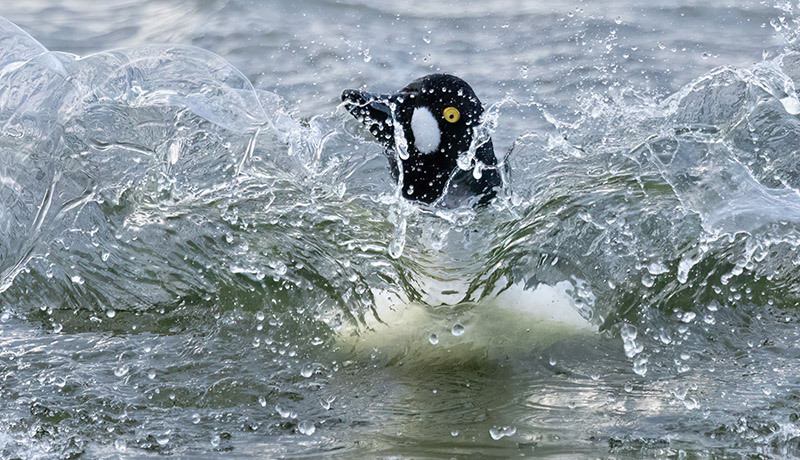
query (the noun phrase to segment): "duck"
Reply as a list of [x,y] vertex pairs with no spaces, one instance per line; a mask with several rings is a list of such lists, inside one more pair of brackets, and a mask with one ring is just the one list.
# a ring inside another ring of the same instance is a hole
[[479,130],[485,110],[483,105],[470,85],[460,78],[449,74],[430,74],[414,80],[399,91],[392,93],[377,93],[354,89],[343,90],[341,97],[344,108],[367,128],[377,141],[384,146],[392,177],[400,186],[403,198],[419,203],[449,207],[461,206],[466,202],[481,205],[489,203],[496,195],[502,183],[491,138]]

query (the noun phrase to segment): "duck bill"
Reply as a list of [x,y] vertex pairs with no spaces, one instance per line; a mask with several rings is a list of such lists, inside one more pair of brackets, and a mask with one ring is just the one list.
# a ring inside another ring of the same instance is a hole
[[398,102],[398,96],[394,94],[377,94],[364,91],[348,89],[342,93],[343,106],[370,131],[370,133],[386,146],[391,147],[393,143],[394,134],[393,125],[393,110]]

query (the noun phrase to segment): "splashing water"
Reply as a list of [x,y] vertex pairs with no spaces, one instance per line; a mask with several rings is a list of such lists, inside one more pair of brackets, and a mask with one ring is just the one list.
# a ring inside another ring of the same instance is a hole
[[[723,66],[700,74],[668,97],[650,97],[618,87],[581,89],[572,115],[540,101],[507,97],[489,108],[480,132],[498,139],[519,128],[507,153],[497,149],[507,189],[485,209],[422,207],[399,199],[382,152],[343,111],[300,118],[279,95],[253,87],[250,79],[215,53],[191,46],[134,46],[80,56],[48,50],[13,23],[0,21],[0,366],[0,453],[23,458],[235,452],[239,457],[317,455],[334,451],[357,457],[493,452],[499,456],[574,453],[664,457],[678,452],[797,455],[798,423],[793,407],[800,370],[796,364],[800,202],[798,99],[794,84],[800,75],[800,54],[794,48],[791,5],[775,29],[786,30],[786,48],[751,66]],[[616,54],[624,21],[611,14],[614,31],[602,39],[603,57]],[[353,44],[366,66],[382,59],[376,47]],[[518,65],[525,82],[535,79],[533,66]],[[426,28],[425,45],[439,40]],[[606,61],[608,76],[618,67]]]

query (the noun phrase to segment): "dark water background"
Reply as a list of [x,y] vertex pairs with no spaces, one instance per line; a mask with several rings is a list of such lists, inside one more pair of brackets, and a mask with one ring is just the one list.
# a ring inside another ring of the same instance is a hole
[[[775,458],[800,455],[798,317],[800,246],[800,106],[795,87],[800,71],[793,3],[621,2],[255,2],[231,1],[9,2],[1,7],[0,88],[0,454],[3,458],[142,457],[178,456],[256,458],[308,456],[450,458],[454,457]],[[434,70],[454,73],[469,81],[487,105],[497,153],[512,168],[504,195],[487,209],[428,209],[398,201],[381,150],[337,103],[344,87],[391,90]],[[528,313],[537,305],[585,319],[581,329],[541,321]]]

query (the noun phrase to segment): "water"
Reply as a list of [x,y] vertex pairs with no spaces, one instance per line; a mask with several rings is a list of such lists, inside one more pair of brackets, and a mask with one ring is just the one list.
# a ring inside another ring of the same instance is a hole
[[[3,6],[0,28],[0,349],[0,455],[4,458],[40,458],[176,456],[258,458],[290,456],[457,458],[466,457],[780,457],[800,455],[798,332],[800,190],[798,100],[797,4],[744,2],[722,6],[690,1],[641,6],[636,2],[519,4],[512,2],[477,3],[160,1],[106,3],[74,0],[52,5],[39,0]],[[433,70],[459,74],[488,105],[496,152],[512,168],[504,195],[487,209],[429,209],[398,201],[381,149],[338,104],[341,90],[352,86],[389,91]]]

